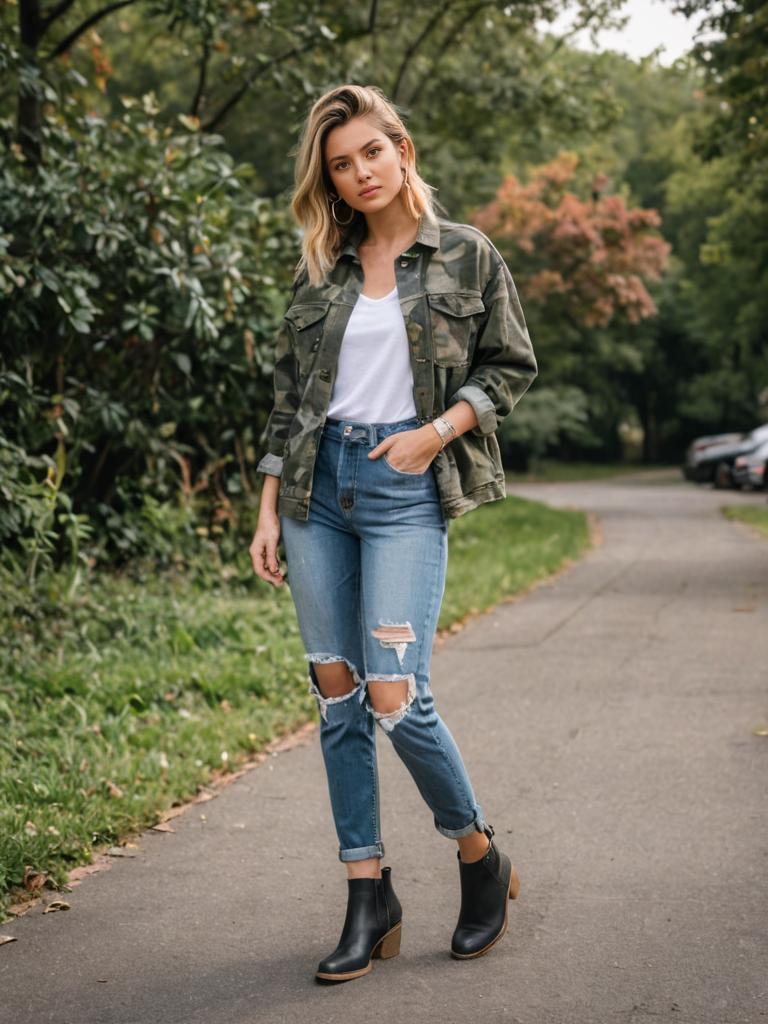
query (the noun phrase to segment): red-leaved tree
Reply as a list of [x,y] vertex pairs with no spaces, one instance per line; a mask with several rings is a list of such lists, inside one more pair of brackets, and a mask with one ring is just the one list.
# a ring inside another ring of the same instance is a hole
[[508,258],[526,303],[546,304],[548,319],[559,314],[586,327],[607,326],[617,315],[635,324],[657,312],[645,282],[659,279],[666,266],[671,246],[656,233],[661,218],[654,209],[628,208],[621,196],[600,194],[608,179],[601,175],[593,178],[591,198],[585,200],[565,188],[576,175],[578,155],[565,151],[549,163],[533,168],[528,185],[511,175],[502,182],[493,201],[475,213],[471,222],[491,237]]

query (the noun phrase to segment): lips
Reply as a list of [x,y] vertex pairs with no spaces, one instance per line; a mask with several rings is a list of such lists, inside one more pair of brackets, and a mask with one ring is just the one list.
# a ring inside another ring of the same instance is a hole
[[373,194],[379,190],[380,186],[374,186],[365,191],[359,193],[360,197],[364,197]]

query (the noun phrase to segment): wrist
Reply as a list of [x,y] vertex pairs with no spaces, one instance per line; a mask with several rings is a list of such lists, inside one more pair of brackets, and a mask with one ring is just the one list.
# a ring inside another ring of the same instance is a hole
[[269,504],[262,504],[259,509],[257,520],[258,524],[271,526],[280,521],[276,507]]
[[439,451],[441,450],[458,435],[455,426],[443,416],[436,416],[429,424],[439,439],[440,443]]
[[427,440],[430,449],[435,453],[439,452],[442,447],[442,440],[437,432],[434,428],[431,420],[422,426],[423,435]]

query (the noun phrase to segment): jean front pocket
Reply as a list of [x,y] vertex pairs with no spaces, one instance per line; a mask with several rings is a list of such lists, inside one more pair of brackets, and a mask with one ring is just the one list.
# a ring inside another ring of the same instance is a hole
[[398,475],[417,478],[422,477],[429,471],[430,465],[423,472],[412,472],[399,469],[390,463],[385,452],[381,457],[383,461],[390,470]]

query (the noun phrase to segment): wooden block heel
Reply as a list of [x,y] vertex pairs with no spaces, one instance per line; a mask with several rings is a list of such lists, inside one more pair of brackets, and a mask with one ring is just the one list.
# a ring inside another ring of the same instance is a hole
[[386,958],[390,958],[399,954],[401,941],[401,923],[398,923],[388,932],[381,939],[372,954],[373,957]]
[[516,868],[512,865],[510,880],[509,895],[509,899],[515,899],[518,897],[520,889],[520,880]]

